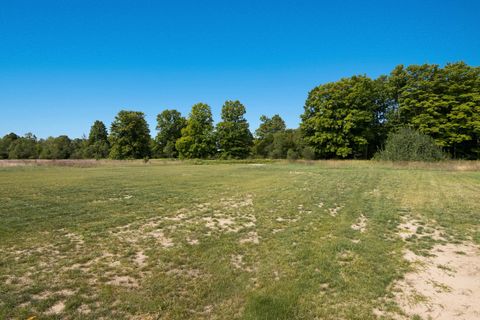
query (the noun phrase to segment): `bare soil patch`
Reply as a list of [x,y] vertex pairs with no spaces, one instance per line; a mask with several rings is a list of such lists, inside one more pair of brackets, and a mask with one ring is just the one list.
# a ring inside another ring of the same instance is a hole
[[[407,240],[414,235],[419,238],[428,236],[436,240],[443,240],[443,243],[436,244],[426,255],[418,255],[410,250],[405,250],[404,257],[407,261],[411,262],[415,268],[412,272],[407,273],[404,279],[394,284],[395,301],[409,318],[417,315],[425,319],[462,319],[467,320],[480,319],[480,260],[480,248],[474,244],[466,242],[460,243],[446,243],[441,230],[426,227],[416,220],[412,219],[399,225],[399,235],[402,239]],[[424,233],[424,229],[430,230]]]

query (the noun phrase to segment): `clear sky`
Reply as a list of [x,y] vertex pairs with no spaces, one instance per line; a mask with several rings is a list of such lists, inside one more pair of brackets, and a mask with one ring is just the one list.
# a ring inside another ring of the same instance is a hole
[[156,114],[166,108],[176,108],[186,116],[194,102],[204,102],[210,105],[217,122],[223,101],[239,99],[246,107],[252,131],[258,126],[260,115],[280,114],[290,127],[297,127],[308,91],[317,85],[355,74],[366,74],[373,77],[389,72],[396,64],[446,63],[462,60],[471,65],[480,66],[480,0],[395,1],[310,1],[254,0],[223,1],[65,0],[0,0],[0,136],[12,131],[21,134],[32,131],[38,137],[65,134],[75,138],[87,133],[94,120],[103,120],[108,128],[116,113],[122,109],[145,111],[153,136]]

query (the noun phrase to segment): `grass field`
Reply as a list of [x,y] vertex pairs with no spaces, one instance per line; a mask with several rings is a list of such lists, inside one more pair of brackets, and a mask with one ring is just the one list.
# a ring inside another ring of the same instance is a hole
[[[133,162],[84,167],[60,166],[22,166],[0,167],[0,319],[74,319],[297,319],[325,319],[426,318],[439,310],[433,305],[425,311],[422,307],[437,303],[424,288],[412,287],[411,282],[421,281],[426,266],[447,274],[445,281],[425,279],[436,288],[437,295],[448,300],[457,296],[455,274],[462,274],[461,266],[478,263],[480,238],[480,171],[456,170],[425,165],[401,167],[371,162],[340,162],[195,165],[191,163],[160,162],[147,164]],[[467,319],[479,312],[477,304],[459,311]],[[478,298],[475,287],[461,297],[463,302]],[[474,269],[468,284],[476,286],[480,278],[480,270]]]

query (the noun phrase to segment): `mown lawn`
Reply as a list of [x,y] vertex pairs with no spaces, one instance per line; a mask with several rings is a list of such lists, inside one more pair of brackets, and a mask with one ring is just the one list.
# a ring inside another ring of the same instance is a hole
[[[409,169],[369,162],[349,162],[333,165],[327,161],[313,164],[291,163],[194,165],[161,163],[145,164],[104,165],[86,168],[49,166],[0,168],[0,319],[26,319],[34,315],[38,319],[110,319],[375,319],[378,309],[403,314],[393,300],[392,284],[412,268],[403,257],[403,250],[407,247],[422,255],[438,240],[428,234],[436,228],[441,229],[444,238],[453,242],[467,240],[480,244],[480,172],[419,168]],[[402,241],[397,226],[406,219],[416,219],[425,225],[422,236]]]

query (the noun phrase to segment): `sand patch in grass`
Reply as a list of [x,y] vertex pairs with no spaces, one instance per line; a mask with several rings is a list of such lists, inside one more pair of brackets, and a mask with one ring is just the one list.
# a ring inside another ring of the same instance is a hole
[[350,225],[352,229],[360,232],[363,233],[366,231],[367,223],[367,218],[362,214],[357,220],[354,224]]
[[395,301],[408,316],[418,315],[426,319],[464,319],[468,320],[479,319],[480,315],[480,262],[480,249],[475,245],[468,243],[460,244],[439,244],[433,247],[428,257],[415,255],[412,251],[405,251],[405,258],[416,265],[416,270],[406,274],[404,280],[397,282],[394,287],[396,292]]
[[57,315],[61,313],[62,313],[65,308],[65,301],[59,301],[57,302],[47,310],[46,314],[49,315]]
[[240,239],[240,244],[251,243],[255,244],[259,244],[260,240],[258,235],[256,231],[250,231],[245,238]]

